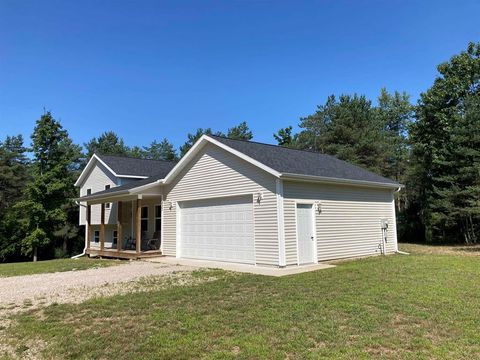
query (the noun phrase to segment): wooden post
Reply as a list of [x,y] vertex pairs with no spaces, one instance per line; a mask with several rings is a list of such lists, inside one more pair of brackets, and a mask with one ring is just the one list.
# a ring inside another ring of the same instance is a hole
[[90,235],[91,229],[91,225],[90,227],[91,221],[91,205],[87,205],[86,210],[86,222],[85,235],[87,238],[87,249],[90,249],[91,237],[91,233]]
[[136,214],[136,251],[138,254],[141,250],[141,199],[137,199]]
[[100,250],[102,251],[104,250],[105,234],[105,205],[103,202],[101,205],[101,215],[100,234]]
[[117,251],[121,251],[123,242],[123,232],[122,223],[121,223],[123,215],[122,208],[122,201],[118,201],[117,204]]

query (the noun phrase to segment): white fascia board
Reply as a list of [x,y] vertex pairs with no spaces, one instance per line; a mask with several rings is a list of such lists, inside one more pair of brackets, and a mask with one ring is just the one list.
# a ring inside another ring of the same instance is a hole
[[203,135],[192,147],[187,153],[179,162],[169,173],[165,178],[165,183],[169,183],[182,168],[187,164],[190,159],[196,155],[205,144],[209,142],[252,164],[260,168],[276,177],[280,177],[281,173],[248,156],[243,153],[232,148],[212,138],[207,135]]
[[74,185],[75,186],[79,187],[90,170],[94,165],[96,161],[100,162],[103,166],[115,176],[117,176],[118,175],[95,154],[94,153],[83,170]]
[[170,171],[164,179],[164,183],[168,183],[181,171],[188,162],[199,150],[206,143],[205,139],[206,135],[202,135],[202,136],[189,150],[180,160]]
[[130,175],[116,175],[117,177],[122,178],[131,178],[140,179],[144,179],[148,178],[148,176],[144,176]]
[[405,187],[401,184],[393,184],[370,181],[355,180],[340,178],[325,177],[321,176],[306,175],[286,173],[283,173],[280,177],[285,180],[301,181],[314,182],[318,182],[332,184],[339,184],[356,186],[373,187],[378,188],[393,189],[397,189]]
[[97,161],[103,165],[110,173],[116,177],[121,178],[126,178],[145,179],[149,177],[145,176],[129,175],[118,174],[105,163],[100,157],[95,154],[93,154],[82,172],[78,178],[74,185],[75,186],[79,187],[90,170],[94,165],[94,160]]

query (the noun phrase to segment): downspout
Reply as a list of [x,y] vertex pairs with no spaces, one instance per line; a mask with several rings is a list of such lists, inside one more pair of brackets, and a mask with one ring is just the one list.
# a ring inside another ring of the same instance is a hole
[[[83,256],[85,256],[87,248],[87,236],[85,238],[85,245],[83,250],[82,253],[71,257],[71,259],[75,259],[79,258]],[[75,199],[75,203],[80,206],[82,206],[86,208],[87,206],[82,204],[76,200]]]

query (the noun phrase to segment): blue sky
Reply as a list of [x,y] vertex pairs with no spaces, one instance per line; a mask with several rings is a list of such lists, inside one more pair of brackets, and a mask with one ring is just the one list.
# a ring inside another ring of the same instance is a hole
[[297,124],[299,117],[310,114],[329,94],[360,93],[374,99],[382,88],[409,92],[415,102],[420,93],[431,85],[436,74],[436,65],[467,47],[468,41],[480,41],[480,1],[210,1],[54,1],[0,0],[0,139],[21,132],[27,139],[44,108],[51,110],[69,132],[74,141],[81,144],[107,130],[114,130],[130,145],[145,145],[156,139],[168,138],[177,146],[185,142],[186,134],[201,126],[222,130],[246,120],[252,129],[255,140],[273,143],[272,133],[281,127]]

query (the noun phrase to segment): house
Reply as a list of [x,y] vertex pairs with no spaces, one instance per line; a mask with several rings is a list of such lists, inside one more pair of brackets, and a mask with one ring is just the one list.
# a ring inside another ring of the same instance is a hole
[[80,224],[86,224],[86,252],[91,255],[133,258],[162,255],[180,258],[201,259],[280,267],[302,265],[327,260],[396,252],[397,246],[394,193],[402,186],[396,182],[327,155],[254,142],[203,135],[178,163],[94,155],[77,181],[81,196],[78,200],[81,206]]

